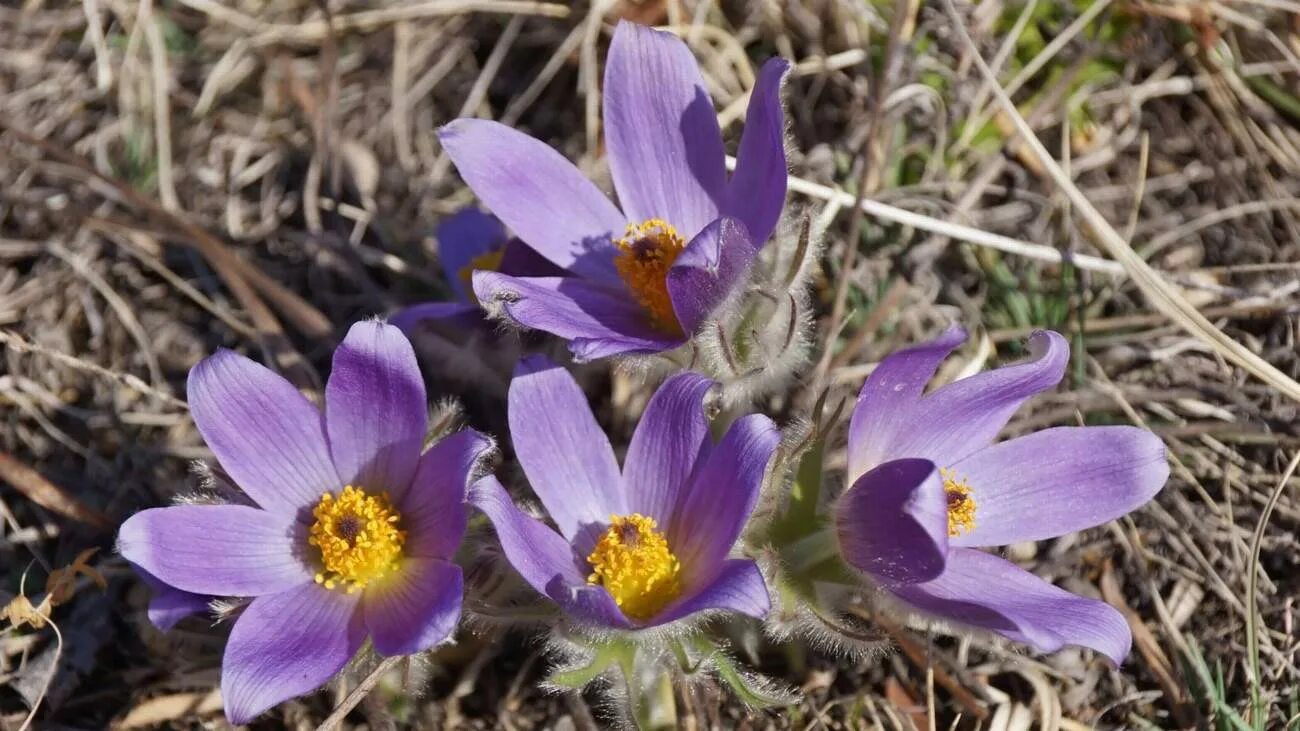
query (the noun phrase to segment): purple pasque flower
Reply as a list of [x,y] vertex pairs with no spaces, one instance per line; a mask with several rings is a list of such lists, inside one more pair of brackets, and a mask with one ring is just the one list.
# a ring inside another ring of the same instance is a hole
[[169,630],[185,617],[208,610],[214,597],[206,595],[187,592],[172,587],[138,566],[132,564],[133,569],[142,581],[150,589],[151,594],[147,609],[147,616],[151,624],[161,631]]
[[470,284],[473,271],[495,271],[514,276],[548,276],[563,273],[561,269],[542,257],[517,238],[510,237],[499,219],[470,205],[441,221],[435,231],[444,278],[452,289],[453,299],[449,301],[429,301],[406,307],[393,315],[388,321],[408,334],[421,322],[432,320],[450,323],[461,328],[471,327],[481,323],[481,310]]
[[899,602],[926,615],[994,632],[1049,653],[1069,644],[1093,648],[1119,664],[1130,650],[1131,634],[1122,614],[1107,604],[1068,593],[998,557],[976,549],[1055,537],[1109,522],[1145,504],[1163,487],[1169,472],[1162,441],[1149,431],[1127,426],[1055,427],[994,444],[997,435],[1027,399],[1058,384],[1070,357],[1067,341],[1054,331],[1039,331],[1030,336],[1030,360],[971,376],[922,395],[942,360],[965,339],[965,331],[955,326],[930,343],[897,352],[884,359],[864,385],[851,418],[848,449],[851,486],[836,507],[836,530],[844,559]]
[[479,459],[492,447],[488,438],[469,430],[446,437],[421,454],[427,428],[425,388],[411,346],[397,328],[374,321],[355,324],[335,353],[322,413],[285,379],[237,354],[223,350],[197,364],[188,377],[188,398],[194,422],[224,469],[255,505],[184,505],[146,510],[127,519],[119,532],[118,549],[125,558],[165,585],[192,595],[252,598],[232,629],[223,659],[222,688],[227,717],[238,725],[284,700],[312,691],[338,673],[368,637],[381,655],[417,653],[448,639],[459,620],[462,596],[462,571],[451,561],[466,528],[465,490]]
[[567,272],[563,277],[515,277],[483,270],[474,274],[472,287],[485,307],[520,324],[565,338],[576,359],[588,360],[619,354],[654,353],[681,346],[736,288],[778,222],[785,199],[787,178],[780,86],[790,64],[775,58],[763,65],[751,98],[734,174],[728,179],[724,164],[724,145],[713,104],[691,50],[675,36],[623,21],[616,28],[606,62],[603,109],[609,165],[622,210],[559,153],[536,139],[489,120],[458,119],[438,131],[444,148],[473,192],[528,245]]
[[608,439],[598,425],[579,386],[567,372],[541,356],[521,360],[508,393],[508,419],[516,455],[532,487],[559,531],[520,511],[494,476],[481,479],[470,490],[470,502],[490,518],[507,559],[531,586],[554,601],[577,622],[590,627],[626,630],[657,627],[705,610],[729,610],[761,618],[770,606],[761,572],[752,560],[728,557],[756,501],[764,474],[780,438],[776,426],[765,416],[754,414],[739,418],[716,445],[711,442],[703,402],[713,382],[697,374],[683,373],[668,379],[652,397],[633,436],[621,471]]

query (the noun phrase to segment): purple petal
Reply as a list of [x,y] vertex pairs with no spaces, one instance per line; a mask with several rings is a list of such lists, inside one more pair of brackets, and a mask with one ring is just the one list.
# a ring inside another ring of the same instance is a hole
[[505,228],[497,218],[474,207],[467,207],[446,218],[438,226],[436,232],[439,259],[442,265],[444,277],[453,290],[458,300],[466,302],[470,299],[460,273],[476,258],[504,246],[507,240]]
[[652,622],[651,626],[664,624],[686,617],[697,612],[715,609],[741,613],[761,620],[770,609],[770,598],[760,570],[754,561],[747,559],[729,559],[723,562],[717,576],[699,590],[665,608]]
[[738,419],[709,454],[707,460],[694,476],[688,491],[678,499],[675,513],[667,531],[669,544],[680,560],[688,583],[715,570],[732,548],[757,499],[767,466],[780,440],[780,432],[767,416],[752,414]]
[[485,514],[494,526],[502,549],[509,561],[525,580],[541,593],[547,594],[557,578],[561,584],[576,586],[586,584],[586,578],[579,566],[578,559],[571,544],[561,535],[538,520],[520,511],[496,477],[488,476],[477,481],[472,487],[468,496],[469,503]]
[[784,120],[780,90],[784,78],[792,66],[784,59],[772,58],[763,65],[749,102],[745,124],[738,150],[736,168],[727,188],[723,214],[740,219],[746,225],[756,248],[762,248],[777,225],[785,202],[788,174],[785,151]]
[[442,145],[470,189],[520,238],[559,267],[593,279],[615,283],[620,281],[613,265],[614,250],[610,235],[622,235],[627,220],[603,193],[559,153],[539,141],[496,122],[473,119],[457,119],[437,131]]
[[127,559],[166,584],[187,592],[217,596],[258,596],[285,590],[313,580],[313,572],[301,556],[307,538],[302,525],[289,515],[236,505],[183,505],[145,510],[130,517],[119,530],[117,549]]
[[138,566],[131,563],[133,569],[144,583],[149,587],[151,594],[147,610],[148,619],[158,629],[162,631],[170,630],[181,620],[191,615],[208,611],[212,596],[187,592],[172,587]]
[[901,459],[883,464],[861,476],[840,499],[836,511],[836,530],[843,557],[848,564],[884,583],[912,583],[928,581],[938,576],[943,570],[949,542],[946,496],[943,481],[936,466],[927,460]]
[[[881,361],[865,382],[851,416],[848,440],[849,474],[853,479],[891,458],[884,450],[898,439],[900,427],[910,426],[907,416],[921,398],[926,386],[944,359],[966,339],[966,331],[954,324],[935,340],[913,347],[894,352]],[[896,453],[893,457],[907,456]]]
[[190,616],[208,611],[212,597],[169,588],[161,588],[155,590],[148,604],[147,616],[151,624],[161,631],[168,631],[183,619]]
[[420,303],[403,308],[388,318],[388,323],[397,328],[409,337],[418,330],[418,326],[426,322],[443,323],[460,330],[472,328],[484,322],[482,312],[478,305],[465,302],[449,302],[433,301]]
[[707,92],[697,62],[687,45],[675,36],[628,22],[618,23],[607,55],[604,83],[604,122],[610,169],[621,204],[630,221],[639,222],[653,218],[665,219],[689,239],[717,217],[725,185],[724,149],[713,103]]
[[326,418],[330,447],[338,474],[344,483],[374,491],[387,491],[395,504],[401,503],[413,477],[427,430],[427,406],[424,385],[411,343],[396,327],[373,321],[355,323],[334,353],[332,370],[326,389]]
[[556,602],[567,612],[584,621],[607,627],[631,627],[606,589],[586,583],[585,564],[567,540],[540,521],[520,511],[496,478],[490,476],[477,481],[469,493],[469,502],[485,514],[494,526],[498,540],[507,559],[524,580],[540,593]]
[[698,374],[684,373],[670,378],[658,389],[650,400],[633,434],[624,463],[624,474],[629,510],[655,519],[662,528],[668,526],[676,512],[675,508],[687,487],[692,471],[707,453],[710,446],[708,423],[704,413],[704,399],[714,382]]
[[628,504],[620,472],[610,443],[596,421],[581,388],[564,369],[541,356],[528,356],[518,363],[508,393],[508,422],[517,458],[534,491],[561,532],[584,556],[593,548],[611,514],[624,515],[628,513]]
[[974,530],[952,541],[955,546],[988,546],[1046,539],[1099,525],[1124,515],[1149,501],[1164,485],[1170,473],[1162,441],[1149,431],[1127,426],[1055,427],[1004,442],[977,452],[953,465],[953,471],[970,485],[976,509]]
[[573,277],[540,277],[518,278],[496,273],[476,272],[473,279],[475,292],[484,305],[498,304],[510,320],[527,327],[544,331],[571,341],[570,348],[577,359],[582,361],[620,354],[659,352],[679,346],[684,340],[663,334],[652,327],[644,310],[622,289],[615,289]]
[[497,271],[509,275],[519,277],[532,277],[565,276],[569,274],[566,270],[556,265],[518,238],[511,238],[506,244],[502,259]]
[[286,380],[254,362],[229,350],[221,350],[197,364],[189,374],[187,393],[191,414],[199,431],[233,481],[263,509],[294,515],[315,504],[323,494],[341,486],[332,462],[320,412]]
[[222,694],[227,718],[234,725],[246,724],[259,714],[284,701],[316,690],[339,672],[355,653],[365,639],[365,625],[359,607],[361,595],[329,590],[312,583],[291,590],[255,599],[238,619],[228,640],[222,666]]
[[562,591],[566,593],[563,599],[558,600],[563,609],[570,615],[581,622],[604,629],[632,629],[635,625],[623,613],[607,589],[602,586],[590,585],[575,587],[561,587],[557,586],[551,593],[558,594]]
[[407,655],[425,651],[448,639],[454,631],[460,619],[463,590],[463,577],[459,566],[440,559],[426,558],[405,558],[399,574],[381,586],[366,587],[362,604],[366,624],[376,650],[383,656]]
[[422,455],[410,490],[400,508],[403,524],[408,533],[406,548],[409,555],[418,557],[448,559],[458,550],[466,528],[466,491],[480,462],[493,447],[488,438],[473,430],[463,430],[440,440]]
[[667,276],[667,286],[678,321],[685,332],[693,334],[724,300],[742,286],[757,253],[741,222],[724,217],[708,225],[688,245],[671,267]]
[[992,631],[1045,652],[1053,652],[1066,645],[1084,646],[1105,654],[1118,666],[1127,655],[1131,645],[1130,629],[1122,615],[1107,603],[1077,596],[1058,588],[998,557],[972,549],[954,549],[949,555],[945,572],[937,579],[926,583],[895,586],[890,589],[899,598],[918,609],[946,620]]
[[1031,397],[1056,385],[1062,377],[1069,358],[1068,344],[1061,335],[1050,331],[1039,331],[1032,336],[1029,343],[1033,357],[1027,361],[981,373],[945,386],[925,397],[902,417],[890,441],[883,449],[886,458],[915,457],[930,459],[940,466],[948,466],[989,445],[1023,403]]

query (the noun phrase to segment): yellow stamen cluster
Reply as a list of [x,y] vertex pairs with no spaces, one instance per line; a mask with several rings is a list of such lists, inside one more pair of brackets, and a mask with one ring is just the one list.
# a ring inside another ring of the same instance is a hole
[[970,533],[975,527],[976,502],[972,496],[972,489],[964,479],[959,479],[955,472],[949,469],[941,468],[940,472],[943,479],[947,502],[948,533],[951,538]]
[[494,271],[499,270],[505,253],[505,247],[490,250],[475,257],[458,271],[458,276],[470,301],[475,304],[479,303],[472,287],[472,275],[475,270]]
[[667,333],[678,335],[682,333],[667,287],[667,277],[669,270],[687,244],[673,226],[661,219],[651,218],[640,224],[629,224],[623,238],[616,240],[615,244],[619,250],[614,261],[616,269],[636,300],[648,313],[655,327]]
[[588,583],[603,585],[626,615],[636,620],[648,620],[680,594],[680,563],[670,549],[664,535],[659,531],[655,520],[640,514],[611,517],[609,527],[587,559],[592,568]]
[[314,522],[309,531],[309,544],[319,549],[323,570],[315,575],[315,581],[329,589],[344,587],[348,593],[352,593],[396,570],[407,534],[398,528],[400,515],[392,506],[386,493],[370,494],[359,488],[349,485],[337,496],[325,494],[313,510]]

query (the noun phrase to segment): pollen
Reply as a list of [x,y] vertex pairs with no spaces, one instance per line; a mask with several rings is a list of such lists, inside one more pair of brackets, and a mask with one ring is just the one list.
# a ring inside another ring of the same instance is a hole
[[617,271],[638,303],[647,311],[654,326],[664,332],[676,335],[682,335],[682,328],[677,318],[667,286],[667,276],[672,266],[687,244],[673,226],[661,219],[651,218],[640,224],[628,224],[624,237],[615,241],[618,250],[614,262]]
[[473,290],[472,283],[472,275],[475,270],[498,271],[504,258],[505,248],[501,247],[486,252],[472,258],[465,266],[461,267],[457,274],[471,303],[478,304],[477,297]]
[[328,589],[342,588],[351,594],[396,570],[407,534],[398,528],[400,515],[392,506],[386,493],[372,494],[349,484],[339,495],[325,494],[313,510],[314,522],[309,531],[309,544],[319,549],[323,570],[315,574],[315,581]]
[[680,594],[680,565],[654,519],[636,513],[626,516],[611,516],[610,525],[586,560],[593,567],[587,583],[605,586],[624,613],[635,620],[644,621],[654,616]]
[[947,504],[948,534],[952,538],[970,533],[975,527],[976,502],[972,496],[972,489],[964,479],[959,479],[954,471],[941,468],[940,472],[944,482]]

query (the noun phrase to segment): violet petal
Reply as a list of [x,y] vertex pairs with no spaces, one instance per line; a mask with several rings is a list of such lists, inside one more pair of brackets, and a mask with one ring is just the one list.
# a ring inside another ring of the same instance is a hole
[[469,302],[469,294],[461,275],[463,269],[468,266],[478,257],[505,246],[507,239],[505,228],[499,219],[470,205],[443,219],[437,226],[436,235],[438,246],[438,258],[442,266],[444,278],[460,302]]
[[701,611],[714,610],[724,610],[762,619],[770,609],[770,597],[761,573],[756,563],[748,559],[729,559],[724,561],[714,577],[700,588],[667,607],[651,621],[651,626],[665,624]]
[[147,616],[150,622],[161,631],[169,630],[186,617],[208,611],[213,597],[208,595],[185,592],[167,584],[135,564],[130,565],[144,583],[149,587],[151,594],[147,610]]
[[585,277],[616,284],[620,281],[613,265],[614,247],[610,236],[621,236],[626,226],[626,218],[603,193],[559,153],[543,143],[497,122],[474,119],[457,119],[438,130],[440,142],[466,183],[494,214],[531,247],[557,265]]
[[725,187],[724,149],[716,113],[694,55],[682,40],[670,34],[623,20],[616,27],[606,60],[603,95],[604,126],[610,171],[627,219],[635,224],[653,218],[666,220],[683,236],[690,239],[717,217]]
[[506,243],[501,262],[497,269],[501,273],[518,277],[567,276],[569,272],[555,264],[518,238],[512,238]]
[[422,455],[410,489],[400,507],[400,512],[408,537],[405,547],[408,554],[415,557],[449,559],[457,552],[466,529],[466,497],[468,486],[480,462],[492,448],[491,440],[474,430],[463,430],[441,439]]
[[216,596],[256,596],[278,592],[313,581],[313,572],[300,554],[306,545],[305,528],[291,516],[239,505],[183,505],[145,510],[130,517],[120,528],[116,548],[127,559],[166,584],[187,592]]
[[761,249],[771,236],[779,220],[785,203],[788,173],[785,151],[784,118],[780,91],[783,80],[791,67],[789,61],[774,57],[763,64],[750,99],[737,155],[736,167],[728,186],[722,214],[743,220],[756,249]]
[[407,655],[425,651],[447,640],[455,630],[460,618],[463,592],[463,577],[460,567],[443,559],[408,557],[403,560],[397,575],[365,588],[362,604],[366,624],[376,650],[383,656]]
[[992,631],[1045,652],[1053,652],[1066,645],[1078,645],[1093,649],[1107,656],[1117,665],[1123,662],[1131,647],[1131,633],[1123,616],[1114,608],[1103,602],[1077,596],[1058,588],[998,557],[973,549],[955,549],[950,552],[945,572],[938,578],[926,583],[893,586],[889,589],[903,601],[922,611],[947,620]]
[[203,438],[234,482],[262,508],[294,516],[316,504],[323,494],[342,486],[330,456],[322,415],[291,383],[263,366],[224,348],[197,364],[188,375],[187,396],[191,414]]
[[767,467],[780,441],[780,432],[768,417],[752,413],[737,420],[710,453],[706,461],[694,474],[687,492],[679,498],[674,516],[667,528],[668,543],[681,562],[685,579],[689,583],[715,570],[733,547],[756,502]]
[[605,627],[630,627],[630,623],[617,607],[607,589],[587,584],[585,561],[576,554],[572,545],[559,534],[538,520],[520,511],[496,478],[489,476],[477,481],[470,491],[469,502],[484,513],[492,523],[506,558],[525,581],[541,594],[556,602],[566,612],[583,621]]
[[482,303],[499,302],[507,317],[518,324],[547,332],[570,341],[570,348],[578,360],[591,360],[616,354],[653,353],[677,347],[685,339],[666,335],[653,328],[645,311],[622,289],[618,289],[572,277],[539,277],[517,278],[502,274],[481,271],[474,274],[474,289]]
[[567,371],[542,356],[528,356],[518,363],[508,393],[508,420],[517,458],[532,488],[563,535],[583,556],[594,547],[611,514],[624,515],[628,513],[628,504],[621,474],[609,441],[593,416],[585,394]]
[[877,581],[893,583],[914,583],[932,580],[943,571],[949,545],[947,508],[944,484],[937,467],[926,459],[901,459],[884,463],[861,476],[839,500],[835,514],[836,530],[843,557],[849,565],[874,577]]
[[937,338],[926,343],[894,352],[883,359],[864,383],[851,416],[848,439],[849,475],[853,480],[889,459],[910,456],[902,454],[886,454],[886,449],[899,439],[899,429],[912,428],[908,416],[922,397],[925,387],[946,357],[966,339],[966,332],[959,326],[953,325]]
[[1099,525],[1124,515],[1149,501],[1164,485],[1170,473],[1162,441],[1149,431],[1127,426],[1054,427],[994,445],[953,464],[952,470],[969,484],[976,509],[974,530],[952,540],[954,546],[991,546],[1046,539]]
[[326,388],[326,422],[331,451],[338,474],[344,483],[373,492],[386,491],[394,504],[401,504],[415,471],[428,426],[426,391],[410,341],[395,327],[374,320],[355,323],[334,353],[333,366]]
[[729,218],[723,218],[710,223],[690,242],[668,271],[666,283],[675,314],[683,331],[689,334],[695,333],[719,305],[746,283],[746,277],[758,253],[740,221]]
[[886,458],[907,457],[927,458],[945,467],[989,445],[1017,410],[1031,397],[1056,385],[1062,377],[1069,358],[1068,344],[1062,336],[1052,331],[1037,331],[1030,339],[1031,359],[980,373],[942,387],[925,397],[907,413],[890,443],[882,448]]
[[222,664],[222,692],[227,718],[234,725],[246,724],[259,714],[284,701],[313,691],[327,682],[345,666],[365,639],[365,625],[359,607],[361,595],[328,590],[313,582],[288,591],[256,598],[237,620],[228,640]]
[[710,448],[710,437],[704,411],[704,399],[714,382],[695,373],[683,373],[666,380],[650,399],[632,436],[624,464],[624,474],[629,510],[655,519],[662,529],[667,527],[676,512],[675,507],[686,491],[693,470]]

